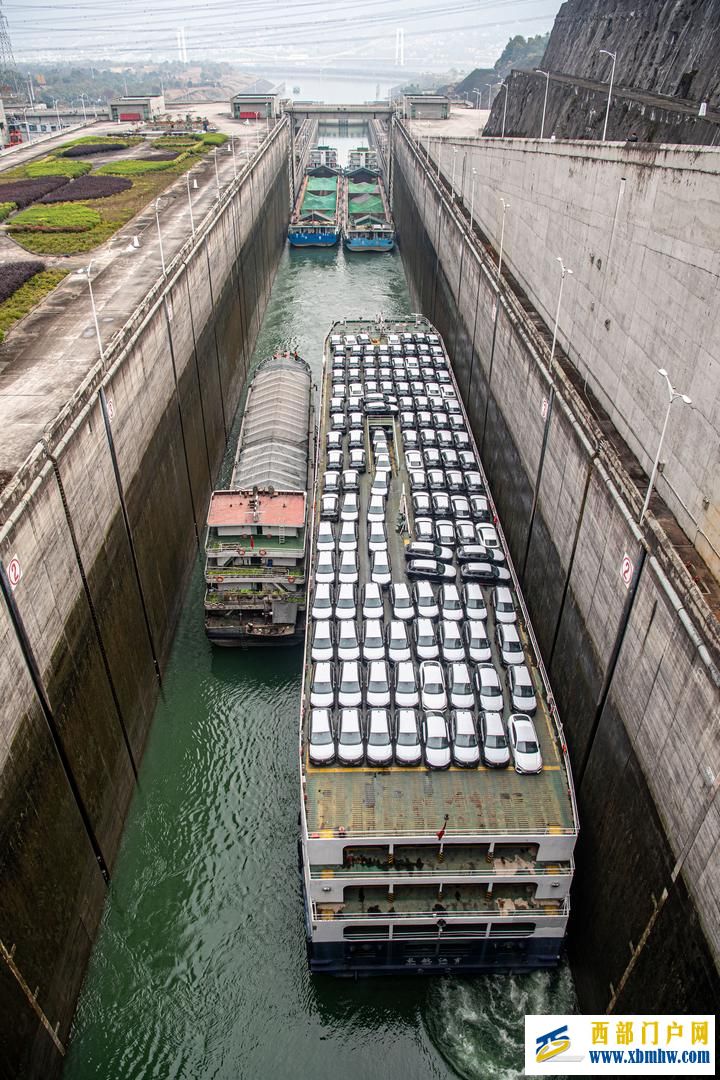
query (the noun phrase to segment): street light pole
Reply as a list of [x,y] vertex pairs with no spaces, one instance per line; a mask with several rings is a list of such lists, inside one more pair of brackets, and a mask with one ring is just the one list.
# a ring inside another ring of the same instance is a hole
[[498,290],[500,284],[502,267],[504,244],[504,239],[505,219],[507,210],[510,205],[508,201],[501,197],[500,201],[503,207],[502,216],[501,234],[498,265],[497,278]]
[[556,257],[561,267],[561,279],[555,320],[551,351],[550,360],[550,372],[551,384],[554,384],[554,358],[558,331],[559,317],[565,277],[568,275],[572,275],[573,271],[565,266],[561,257]]
[[232,154],[234,175],[234,178],[237,178],[237,166],[235,150],[234,145],[234,136],[230,135],[230,150]]
[[665,378],[667,384],[669,399],[662,430],[645,499],[637,525],[642,526],[644,518],[648,508],[658,469],[660,457],[672,406],[675,400],[679,398],[684,404],[691,405],[692,401],[690,397],[677,391],[673,386],[666,370],[662,368],[657,372]]
[[536,73],[539,73],[545,76],[546,80],[546,84],[542,116],[540,139],[541,141],[544,137],[544,132],[549,85],[550,74],[540,69],[535,69]]
[[439,181],[441,170],[441,164],[443,144],[439,139],[438,141],[438,157],[437,178]]
[[190,189],[190,179],[189,172],[186,172],[186,178],[187,192],[190,215],[192,235],[195,236],[195,227],[193,211],[191,194]]
[[451,176],[451,202],[455,199],[455,176],[458,148],[453,146],[453,160]]
[[217,190],[219,196],[221,189],[218,169],[217,158],[217,148],[215,148],[213,155],[214,165],[216,180]]
[[100,332],[99,325],[90,274],[92,264],[92,260],[87,267],[78,269],[75,273],[86,278],[88,285],[91,303],[92,312],[98,345],[100,360],[104,362],[104,352]]
[[475,104],[476,109],[480,109],[481,105],[480,98],[482,94],[482,90],[477,89],[473,89],[472,93],[476,96],[476,106]]
[[58,123],[58,129],[62,131],[62,125],[60,119],[59,109],[58,104],[58,99],[54,97],[53,101],[53,105],[55,109]]
[[155,212],[160,254],[162,271],[164,277],[166,274],[166,270],[162,238],[159,215],[159,208],[160,198],[155,198]]
[[87,115],[84,100],[86,96],[84,93],[79,95],[79,99],[80,99],[83,112],[84,119],[84,123],[87,124]]
[[473,222],[474,208],[475,187],[477,175],[477,170],[473,167],[472,172],[471,202],[470,209],[470,230],[472,234],[474,230]]
[[607,106],[603,132],[602,141],[606,141],[606,136],[608,124],[611,103],[617,54],[604,49],[598,50],[602,54],[608,55],[612,60],[612,66],[609,89]]

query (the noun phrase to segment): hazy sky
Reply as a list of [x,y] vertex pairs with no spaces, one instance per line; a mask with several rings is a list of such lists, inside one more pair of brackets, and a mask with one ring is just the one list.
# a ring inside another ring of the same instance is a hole
[[132,60],[137,57],[177,58],[177,27],[184,26],[189,59],[271,60],[305,56],[323,62],[347,56],[394,59],[396,26],[404,28],[406,67],[419,69],[440,66],[448,59],[472,57],[477,64],[493,63],[508,38],[514,34],[533,35],[550,29],[561,0],[322,0],[286,0],[280,4],[262,0],[155,0],[112,0],[5,0],[2,5],[7,18],[14,52],[17,60],[112,58]]

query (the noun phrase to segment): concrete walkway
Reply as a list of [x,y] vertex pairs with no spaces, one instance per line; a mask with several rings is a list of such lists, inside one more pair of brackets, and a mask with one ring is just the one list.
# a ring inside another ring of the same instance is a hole
[[[86,278],[72,272],[39,306],[10,331],[0,349],[0,476],[7,482],[29,454],[43,432],[97,362],[99,354]],[[62,265],[74,268],[92,263],[92,280],[101,338],[107,344],[141,302],[161,274],[160,250],[154,205],[141,212],[95,252],[61,260]],[[186,175],[190,176],[193,213],[196,227],[208,212],[218,193],[212,152],[170,186],[161,197],[159,217],[166,266],[187,240],[191,230]],[[246,126],[228,119],[227,126],[236,137],[235,149],[238,171],[266,137],[265,123]],[[233,155],[221,147],[216,155],[221,188],[233,180]],[[3,237],[17,259],[19,248]],[[2,244],[0,254],[4,258],[9,250]]]

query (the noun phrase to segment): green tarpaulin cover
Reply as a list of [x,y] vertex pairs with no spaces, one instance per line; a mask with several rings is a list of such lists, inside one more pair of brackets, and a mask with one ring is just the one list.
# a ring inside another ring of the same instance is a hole
[[362,195],[348,199],[348,211],[350,215],[367,214],[375,214],[384,215],[384,206],[381,195]]
[[307,190],[315,192],[334,192],[337,188],[337,177],[312,177],[308,177]]
[[321,195],[310,192],[306,192],[302,204],[302,213],[312,210],[320,210],[329,213],[334,213],[336,206],[336,196],[334,193],[326,195]]
[[348,181],[348,191],[350,194],[373,193],[377,193],[379,189],[378,184],[373,182],[356,182]]

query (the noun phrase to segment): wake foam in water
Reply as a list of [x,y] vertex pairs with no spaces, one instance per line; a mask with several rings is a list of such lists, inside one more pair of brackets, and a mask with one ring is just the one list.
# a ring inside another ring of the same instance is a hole
[[527,974],[493,975],[477,979],[439,981],[430,988],[424,1022],[430,1039],[437,1050],[457,1074],[467,1080],[515,1080],[524,1076],[524,1015],[529,1014],[574,1012],[576,1004],[570,969],[566,966],[551,972],[540,971]]

